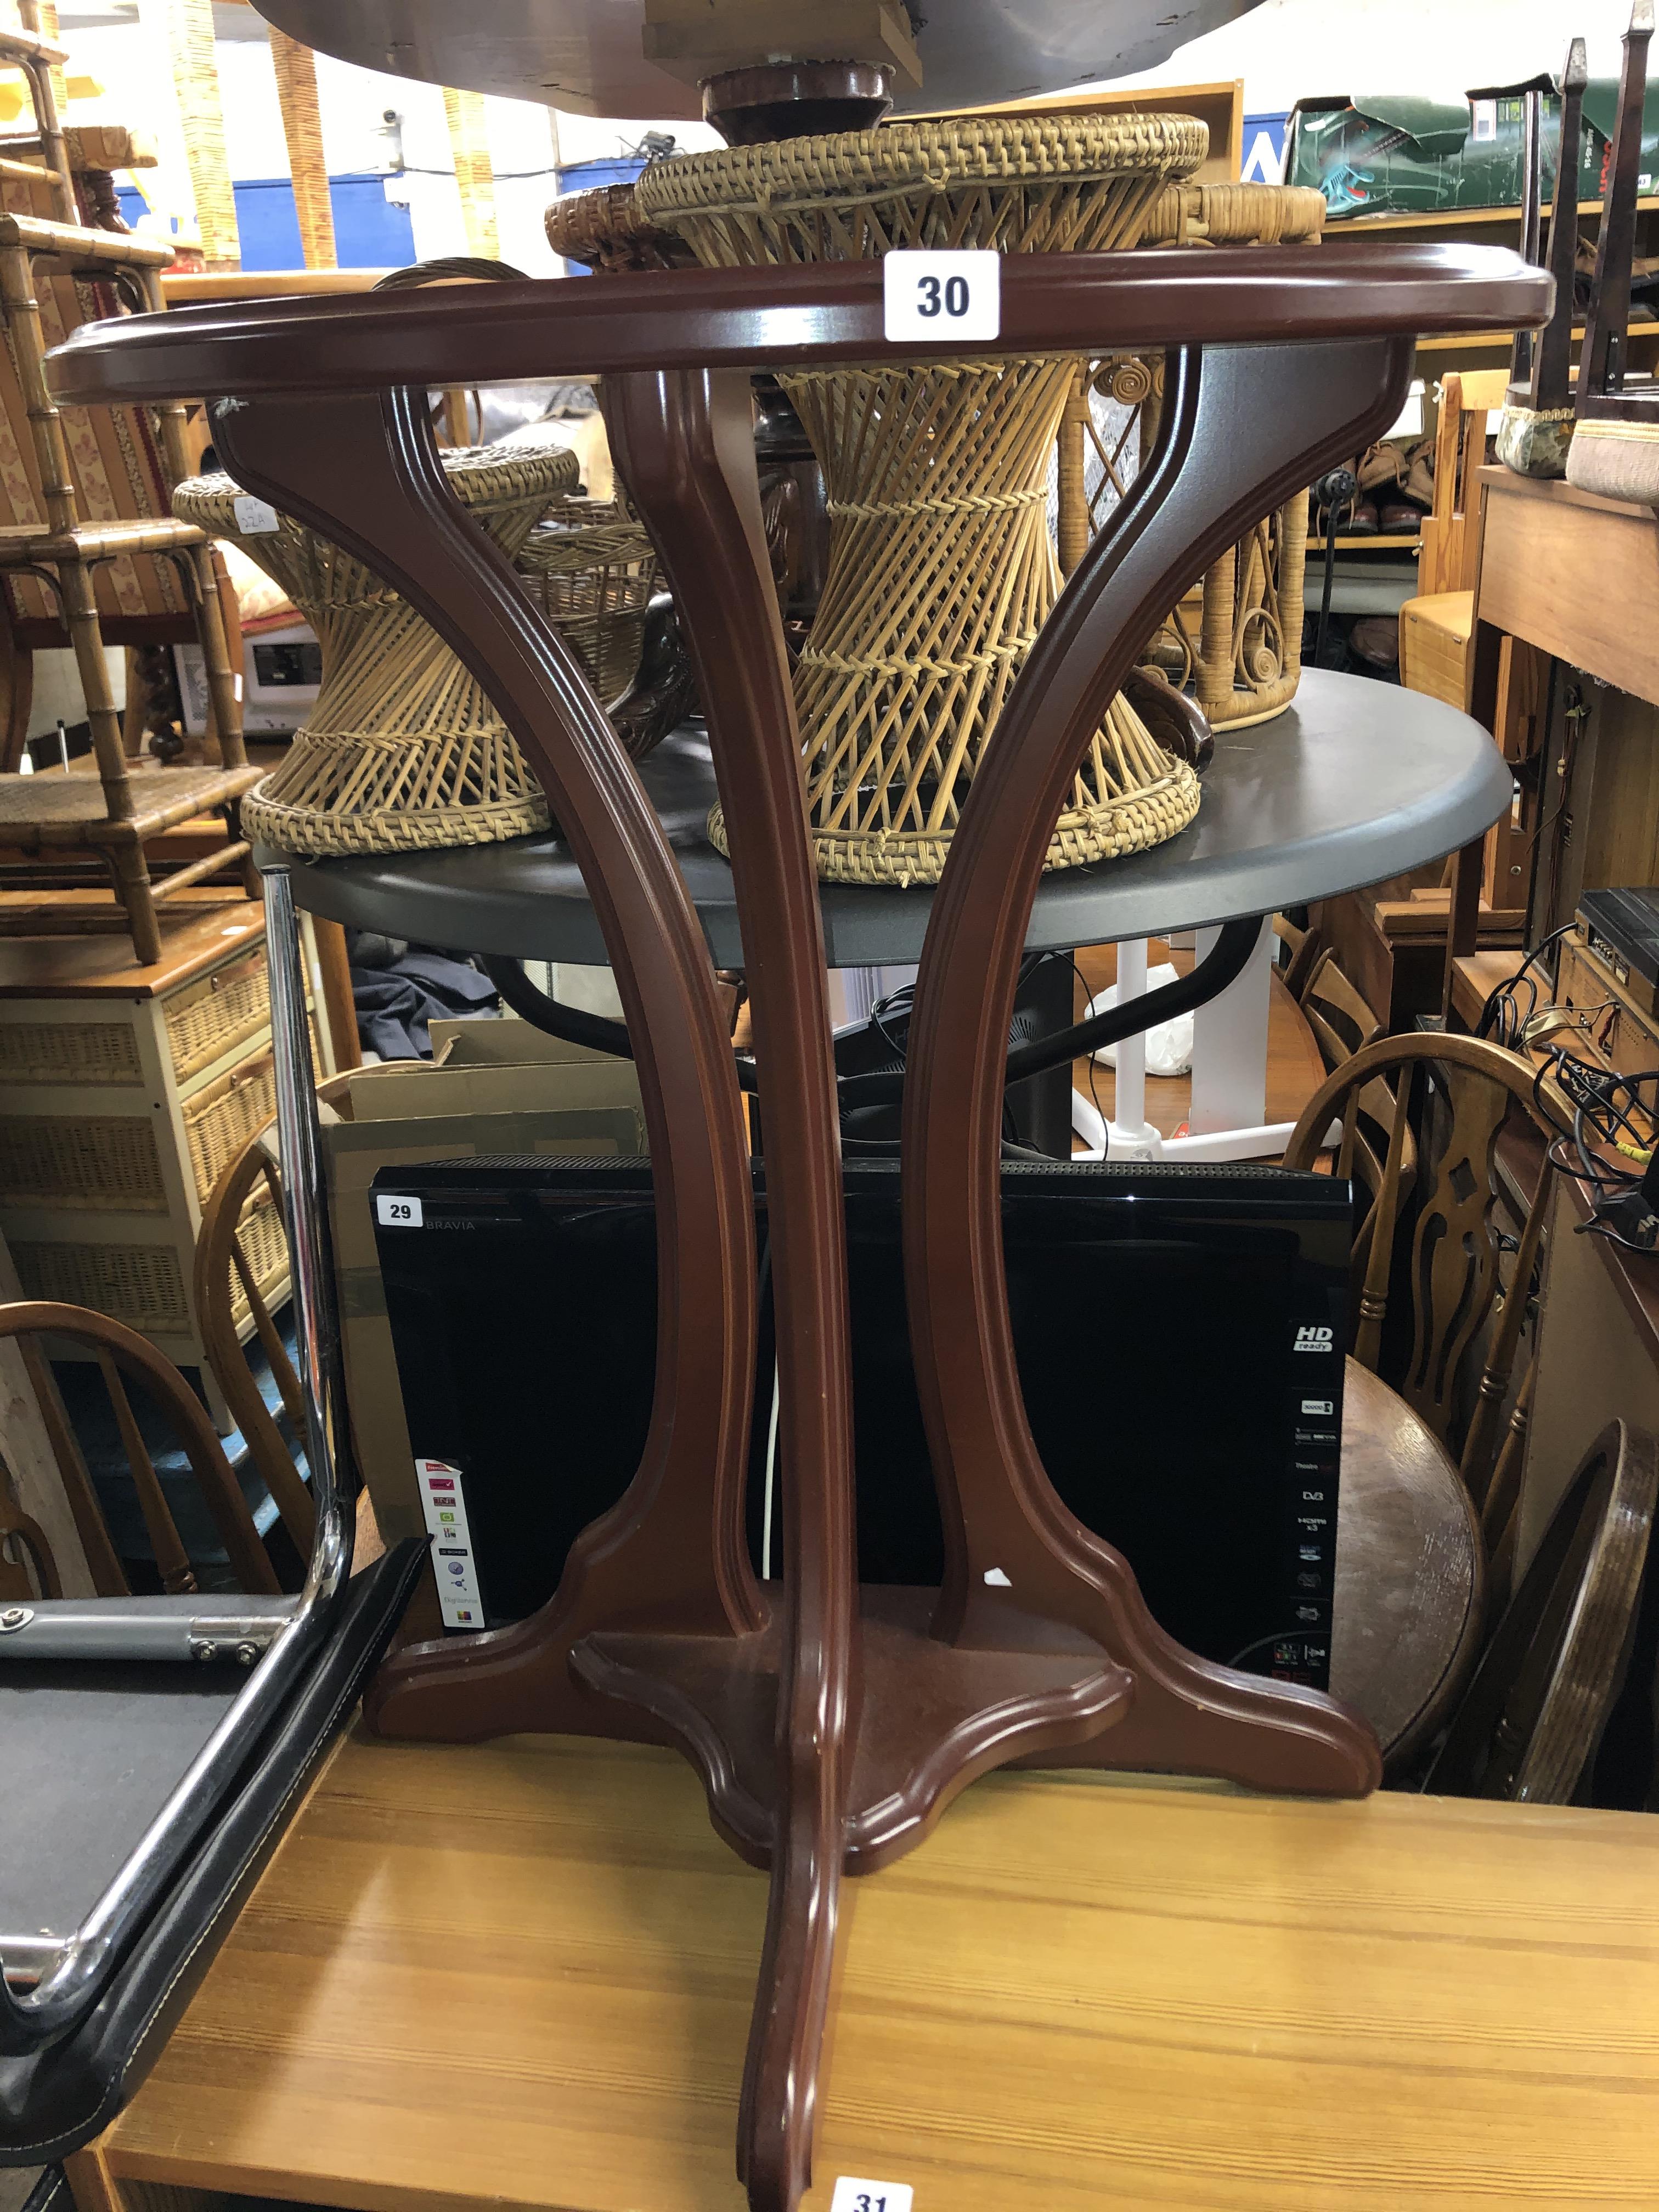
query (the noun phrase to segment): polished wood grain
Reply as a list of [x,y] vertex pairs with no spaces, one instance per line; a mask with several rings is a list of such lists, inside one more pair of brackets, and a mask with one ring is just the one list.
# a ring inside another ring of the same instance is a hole
[[1659,703],[1659,635],[1651,614],[1659,599],[1659,516],[1652,508],[1601,498],[1560,482],[1523,477],[1499,466],[1480,471],[1485,501],[1478,605],[1480,623],[1520,638],[1652,703]]
[[[0,999],[24,997],[148,999],[161,996],[194,981],[240,946],[263,942],[265,922],[262,905],[240,901],[228,907],[219,895],[207,893],[198,904],[189,904],[184,897],[161,916],[161,958],[155,965],[139,965],[125,941],[42,936],[0,941]],[[50,928],[49,915],[42,911],[41,927]]]
[[[926,1845],[852,1890],[810,2212],[825,2212],[839,2172],[909,2182],[918,2212],[1476,2212],[1495,2204],[1644,2206],[1659,2201],[1659,1824],[1634,1816],[1398,1796],[1321,1803],[1037,1773],[991,1778],[952,1808]],[[668,1753],[562,1738],[476,1747],[380,1746],[345,1741],[263,1880],[150,2077],[94,2151],[118,2204],[134,2180],[303,2199],[360,2212],[468,2212],[506,2205],[582,2212],[740,2212],[730,2142],[767,1887],[712,1835],[696,1779]]]
[[[1294,1123],[1326,1073],[1311,1028],[1277,972],[1270,977],[1266,1120],[1269,1123]],[[1174,1136],[1189,1116],[1191,1096],[1191,1074],[1170,1078],[1148,1074],[1146,1087],[1146,1116],[1164,1137]],[[1115,1107],[1115,1073],[1114,1068],[1085,1057],[1073,1063],[1073,1086],[1110,1119]],[[1116,981],[1116,947],[1110,945],[1078,949],[1075,958],[1089,997],[1094,996]],[[1184,948],[1172,953],[1160,939],[1149,941],[1149,963],[1155,965],[1170,961],[1182,975],[1190,972],[1195,955]]]
[[[50,356],[49,383],[60,404],[151,400],[203,391],[291,398],[403,383],[431,385],[678,368],[869,361],[886,355],[881,264],[872,260],[744,269],[633,272],[625,284],[525,280],[469,289],[462,317],[448,289],[177,308],[164,315],[119,319],[79,329]],[[1000,351],[1019,356],[1195,344],[1325,343],[1540,325],[1548,312],[1549,279],[1504,250],[1458,246],[1327,242],[1316,255],[1297,246],[1008,256],[1001,270]],[[950,360],[958,342],[907,340],[906,358]]]

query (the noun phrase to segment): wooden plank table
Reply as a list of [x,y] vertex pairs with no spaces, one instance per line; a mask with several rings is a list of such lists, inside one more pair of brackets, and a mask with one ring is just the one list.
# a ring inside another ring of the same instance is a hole
[[[1639,1816],[1382,1796],[1358,1804],[1279,1800],[1091,1776],[1021,1773],[975,1784],[917,1852],[845,1892],[842,1972],[810,2212],[826,2212],[838,2173],[910,2183],[916,2212],[1310,2212],[1659,2203],[1659,1824]],[[377,1746],[355,1737],[341,1747],[149,2078],[123,2116],[70,2169],[82,2212],[176,2203],[161,2188],[283,2196],[368,2212],[474,2212],[506,2204],[580,2212],[741,2212],[732,2162],[739,2073],[767,1892],[711,1832],[694,1775],[671,1753],[563,1738],[471,1747]]]

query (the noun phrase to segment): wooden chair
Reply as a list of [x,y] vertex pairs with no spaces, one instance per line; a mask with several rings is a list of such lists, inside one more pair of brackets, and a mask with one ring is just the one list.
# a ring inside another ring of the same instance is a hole
[[[257,1342],[269,1364],[289,1433],[302,1437],[304,1413],[300,1381],[273,1315],[288,1297],[289,1261],[283,1224],[283,1191],[271,1122],[252,1133],[222,1170],[204,1208],[195,1254],[194,1293],[208,1363],[301,1559],[309,1555],[315,1525],[310,1492],[296,1465],[295,1452],[269,1406],[249,1360],[245,1339]],[[366,1489],[361,1495],[354,1572],[380,1554],[378,1532],[369,1538]],[[331,1104],[344,1095],[349,1074],[341,1074],[318,1085],[319,1099]]]
[[1429,1792],[1559,1804],[1580,1797],[1628,1670],[1659,1490],[1659,1440],[1617,1421],[1602,1432],[1581,1462],[1485,1652],[1423,1784]]
[[1481,495],[1478,472],[1484,464],[1488,419],[1504,406],[1509,372],[1506,368],[1446,375],[1442,384],[1436,447],[1433,509],[1422,526],[1418,595],[1403,604],[1400,617],[1400,667],[1401,685],[1466,709],[1470,695],[1474,585],[1479,551]]
[[1316,958],[1300,995],[1302,1009],[1314,1034],[1328,1071],[1332,1071],[1383,1034],[1384,1024],[1339,966],[1334,952],[1328,949]]
[[[46,390],[44,354],[87,320],[163,306],[159,274],[173,258],[168,246],[27,211],[44,192],[74,213],[73,181],[54,111],[36,108],[40,138],[62,151],[63,175],[9,162],[0,178],[0,293],[8,347],[0,357],[0,555],[9,646],[3,767],[15,768],[27,730],[33,652],[69,644],[74,651],[88,708],[97,775],[0,776],[0,848],[22,857],[28,875],[75,886],[77,860],[109,871],[118,904],[72,905],[62,917],[71,928],[127,927],[141,962],[161,957],[156,902],[250,857],[237,822],[238,799],[259,775],[246,761],[214,559],[205,535],[168,513],[170,487],[189,472],[182,407],[75,410],[67,423]],[[104,649],[106,644],[151,645],[193,639],[202,647],[221,760],[163,769],[130,763]],[[144,845],[179,823],[214,811],[226,816],[229,841],[152,882]],[[11,47],[25,34],[0,33],[0,62],[12,58]],[[38,69],[29,78],[38,94],[50,71]]]
[[[1352,1357],[1379,1373],[1392,1285],[1398,1278],[1395,1248],[1409,1194],[1417,1200],[1404,1269],[1411,1304],[1412,1345],[1403,1371],[1386,1377],[1452,1452],[1492,1550],[1504,1541],[1515,1507],[1530,1394],[1528,1371],[1505,1422],[1504,1410],[1538,1258],[1547,1193],[1546,1179],[1526,1212],[1506,1284],[1501,1273],[1495,1155],[1499,1134],[1515,1104],[1537,1120],[1531,1064],[1481,1039],[1438,1035],[1378,1038],[1344,1060],[1309,1101],[1283,1158],[1286,1167],[1311,1168],[1334,1120],[1342,1127],[1335,1172],[1370,1186],[1370,1200],[1355,1244],[1363,1259]],[[1447,1127],[1413,1137],[1411,1100],[1419,1071],[1431,1079],[1445,1101]],[[1387,1145],[1379,1170],[1365,1166],[1366,1120],[1379,1117]],[[1408,1194],[1407,1164],[1415,1157],[1418,1188]]]
[[[161,1586],[169,1594],[197,1589],[197,1571],[182,1539],[130,1400],[124,1377],[137,1382],[156,1409],[165,1415],[196,1479],[237,1587],[246,1593],[277,1594],[279,1583],[244,1498],[205,1410],[179,1370],[133,1329],[90,1310],[43,1301],[27,1301],[0,1307],[0,1340],[19,1343],[52,1442],[57,1466],[99,1596],[130,1595],[130,1583],[105,1521],[81,1449],[50,1377],[42,1337],[64,1340],[91,1348],[109,1396]],[[0,1534],[13,1535],[19,1522],[8,1528],[4,1505],[0,1504]]]
[[1271,926],[1285,956],[1278,966],[1279,979],[1299,1004],[1310,976],[1323,949],[1321,932],[1316,927],[1302,928],[1280,914],[1273,915]]
[[29,1601],[33,1596],[57,1597],[62,1595],[61,1581],[49,1541],[39,1522],[24,1512],[10,1487],[3,1466],[0,1466],[0,1607]]

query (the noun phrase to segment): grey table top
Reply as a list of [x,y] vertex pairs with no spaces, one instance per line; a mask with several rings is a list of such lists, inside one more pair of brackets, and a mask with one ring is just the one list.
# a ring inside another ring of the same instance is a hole
[[[1294,705],[1271,722],[1219,734],[1196,821],[1152,852],[1044,876],[1026,938],[1032,951],[1105,942],[1271,912],[1376,883],[1443,856],[1483,832],[1511,802],[1511,778],[1490,737],[1472,720],[1434,698],[1358,677],[1307,671]],[[608,956],[574,859],[555,835],[547,833],[503,843],[434,852],[291,861],[299,905],[326,918],[457,951],[602,965]],[[662,817],[718,966],[744,965],[730,868],[702,834],[715,783],[702,732],[688,728],[668,740],[642,764],[641,776]],[[841,967],[908,964],[918,959],[933,895],[928,887],[905,890],[823,884],[820,893],[828,962]]]
[[[643,0],[257,0],[258,14],[313,48],[368,69],[601,116],[677,119],[701,115],[697,87],[643,59]],[[1183,0],[1177,9],[1150,0],[951,0],[949,6],[915,9],[916,46],[926,79],[920,90],[900,87],[899,106],[931,112],[1109,81],[1154,66],[1184,43],[1249,12],[1260,0]]]

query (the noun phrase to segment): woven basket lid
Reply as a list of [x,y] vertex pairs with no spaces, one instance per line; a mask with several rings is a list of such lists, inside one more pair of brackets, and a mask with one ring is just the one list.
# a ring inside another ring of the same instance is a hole
[[610,271],[688,266],[694,258],[678,234],[658,228],[645,219],[639,210],[635,183],[623,183],[593,187],[557,198],[545,210],[544,228],[550,248],[564,258]]
[[[461,503],[475,512],[574,490],[580,477],[580,459],[574,451],[547,438],[520,432],[489,447],[441,449],[439,456],[447,483]],[[218,472],[185,480],[174,489],[171,500],[174,514],[215,536],[240,539],[246,534],[235,514],[236,502],[246,495],[243,487],[227,473]],[[283,517],[289,529],[303,528]]]
[[[666,159],[647,168],[635,188],[639,216],[657,225],[726,214],[780,218],[901,198],[951,201],[987,185],[1082,185],[1139,179],[1175,181],[1191,174],[1207,152],[1208,130],[1198,118],[1162,115],[1108,116],[1079,112],[959,118],[889,125],[872,131],[761,143]],[[820,242],[815,258],[846,258]]]

